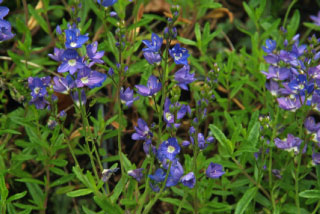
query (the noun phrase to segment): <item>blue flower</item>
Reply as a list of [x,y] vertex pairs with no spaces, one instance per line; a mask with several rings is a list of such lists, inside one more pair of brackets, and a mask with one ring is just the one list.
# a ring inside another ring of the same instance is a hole
[[314,21],[314,24],[320,26],[320,10],[317,15],[318,16],[315,16],[311,15],[310,18],[311,19]]
[[60,62],[63,60],[62,55],[64,53],[64,49],[54,48],[54,54],[48,54],[49,57],[54,60]]
[[[47,94],[47,87],[50,85],[51,77],[44,77],[40,78],[36,77],[29,77],[28,80],[29,87],[31,91],[31,94],[32,98],[30,102],[30,104],[34,104],[35,105],[37,109],[43,109],[50,103],[46,100]],[[51,98],[55,98],[57,97],[53,97]]]
[[188,188],[193,188],[195,185],[196,181],[195,176],[193,172],[191,172],[181,178],[181,183],[185,186],[190,187]]
[[65,78],[61,77],[56,77],[58,76],[53,77],[54,85],[53,83],[53,88],[55,92],[57,92],[65,94],[69,94],[71,90],[71,89],[75,87],[75,83],[71,76],[69,75],[68,74]]
[[193,73],[189,73],[190,69],[190,67],[189,65],[185,65],[175,73],[175,79],[178,83],[179,87],[185,90],[188,90],[188,88],[187,84],[189,84],[196,80],[194,77],[195,74]]
[[151,40],[152,41],[146,40],[142,40],[142,41],[147,47],[148,48],[143,48],[142,51],[145,52],[159,52],[160,49],[163,41],[162,37],[161,39],[157,34],[152,33]]
[[0,6],[0,19],[3,19],[9,12],[9,8],[2,6]]
[[87,53],[88,56],[91,61],[89,65],[89,67],[90,67],[94,64],[96,63],[101,64],[105,61],[101,60],[102,56],[103,58],[104,52],[105,51],[101,51],[97,52],[98,44],[98,42],[94,42],[94,43],[87,45],[86,49]]
[[110,178],[112,174],[113,174],[119,170],[119,168],[115,168],[113,169],[104,169],[102,172],[102,180],[103,182],[107,182]]
[[11,32],[11,26],[10,22],[9,22],[5,20],[0,19],[0,42],[3,41],[8,40],[14,37],[16,35]]
[[306,128],[309,133],[316,132],[320,129],[320,123],[316,123],[315,120],[315,118],[310,116],[308,117],[307,117],[304,123],[305,128]]
[[85,35],[80,35],[80,31],[77,29],[71,28],[73,29],[69,29],[65,30],[66,39],[66,43],[65,44],[66,48],[80,48],[84,43],[88,41],[89,37]]
[[312,156],[312,163],[315,165],[320,165],[320,153],[313,153]]
[[178,64],[188,65],[188,57],[190,56],[187,49],[183,48],[181,48],[179,44],[177,44],[170,50],[169,51],[169,52],[171,56],[174,60],[175,63]]
[[212,178],[218,178],[222,176],[225,172],[223,170],[222,166],[218,164],[216,164],[211,162],[206,171],[206,173],[207,177]]
[[295,137],[291,134],[289,134],[288,133],[287,138],[283,139],[285,140],[281,140],[278,138],[274,139],[275,145],[280,149],[282,149],[288,151],[288,152],[293,151],[296,153],[299,153],[300,145],[302,142],[301,138]]
[[126,106],[130,107],[133,103],[135,101],[139,99],[139,97],[135,97],[134,99],[134,93],[133,93],[134,91],[128,87],[125,91],[123,90],[125,89],[121,88],[120,93],[120,98],[124,103],[125,101]]
[[161,61],[161,55],[159,53],[153,52],[143,52],[143,54],[145,58],[148,62],[148,63],[152,65],[155,64],[159,64]]
[[143,96],[151,96],[155,94],[156,93],[161,90],[162,86],[161,82],[155,77],[156,76],[151,75],[148,80],[147,85],[147,86],[142,85],[138,85],[134,86],[136,87],[138,91],[136,92]]
[[113,5],[118,1],[116,0],[104,0],[100,1],[102,0],[97,0],[98,3],[105,7],[108,7]]
[[163,182],[165,180],[166,174],[166,173],[163,169],[159,168],[155,171],[154,175],[149,175],[149,178],[154,181],[159,182]]
[[[75,92],[71,94],[71,96],[74,102],[77,106],[80,106],[80,103],[78,91],[75,91]],[[81,104],[84,105],[85,105],[87,100],[86,95],[84,90],[81,90]]]
[[139,183],[143,177],[143,172],[142,174],[143,168],[137,168],[139,169],[130,170],[128,171],[128,175],[132,177],[138,181]]
[[62,57],[63,61],[62,63],[58,68],[58,72],[61,73],[69,71],[72,76],[77,70],[82,68],[85,66],[82,61],[82,60],[78,54],[78,53],[76,50],[72,49],[68,49],[66,50],[65,50],[61,57]]
[[153,135],[149,128],[147,124],[143,119],[139,118],[138,121],[138,126],[135,127],[136,132],[132,134],[132,139],[135,140],[145,140],[145,142],[148,138],[152,138]]
[[173,161],[171,166],[170,169],[170,170],[166,184],[166,187],[169,187],[174,186],[178,184],[184,172],[183,168],[180,162],[176,160],[174,161]]
[[157,154],[158,159],[162,162],[163,161],[167,159],[171,161],[175,160],[176,156],[176,155],[180,153],[180,147],[176,138],[169,138],[168,140],[161,143],[158,149]]
[[90,88],[100,87],[102,84],[106,79],[107,75],[91,69],[87,67],[85,67],[79,71],[77,77],[76,81],[75,81],[78,88],[82,87],[87,86]]
[[262,46],[262,50],[263,49],[265,53],[269,53],[273,52],[273,51],[276,47],[276,41],[275,41],[271,39],[267,39],[266,42],[266,46]]

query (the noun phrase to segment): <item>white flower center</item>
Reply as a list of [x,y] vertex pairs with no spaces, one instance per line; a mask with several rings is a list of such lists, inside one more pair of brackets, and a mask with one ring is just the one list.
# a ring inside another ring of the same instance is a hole
[[81,80],[82,83],[87,84],[89,82],[88,77],[82,77]]
[[173,118],[171,113],[167,112],[165,115],[166,119],[169,121]]
[[72,59],[68,61],[68,64],[71,66],[75,66],[76,64],[76,60],[74,59]]
[[173,153],[175,150],[176,149],[172,146],[168,146],[167,150],[169,153]]
[[70,45],[72,47],[76,47],[78,45],[74,42],[71,42]]
[[37,94],[40,92],[40,88],[39,87],[35,87],[37,88],[34,88],[34,93]]

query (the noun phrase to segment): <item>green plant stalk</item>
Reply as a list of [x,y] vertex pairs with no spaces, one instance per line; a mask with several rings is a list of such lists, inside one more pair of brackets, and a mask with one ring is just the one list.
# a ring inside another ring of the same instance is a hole
[[198,179],[197,181],[198,176],[197,169],[197,158],[199,151],[198,143],[197,141],[197,137],[195,137],[195,142],[194,146],[195,146],[194,152],[193,163],[193,171],[195,175],[195,181],[196,179],[195,185],[193,189],[194,203],[194,213],[197,214],[198,214],[198,200],[197,193],[198,187],[197,183],[198,185]]
[[144,211],[143,210],[143,214],[145,214],[149,213],[150,210],[162,194],[165,188],[170,171],[172,163],[171,161],[170,161],[168,169],[166,175],[164,182],[163,182],[160,190],[156,195],[147,205]]
[[185,187],[184,189],[184,193],[181,203],[180,203],[177,211],[176,214],[180,214],[182,207],[183,203],[184,203],[187,196],[188,195],[186,191],[185,192]]
[[319,201],[316,206],[312,213],[312,214],[316,214],[316,213],[320,206],[320,201]]
[[298,0],[293,0],[288,7],[288,9],[287,9],[283,23],[283,26],[285,29],[287,20],[289,14],[291,10],[294,5]]

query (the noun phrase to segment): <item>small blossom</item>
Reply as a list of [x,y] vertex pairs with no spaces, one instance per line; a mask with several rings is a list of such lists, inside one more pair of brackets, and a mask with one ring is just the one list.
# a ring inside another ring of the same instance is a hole
[[[74,102],[77,106],[80,106],[79,96],[78,91],[75,91],[75,92],[71,94],[71,96]],[[85,91],[83,90],[81,90],[81,105],[85,105],[87,100],[86,97]]]
[[0,42],[3,41],[9,40],[10,39],[14,37],[16,35],[11,32],[11,26],[10,22],[6,21],[7,20],[0,19]]
[[159,64],[161,61],[161,55],[159,53],[151,52],[143,52],[143,54],[145,58],[148,62],[148,63],[152,65],[155,64]]
[[180,44],[176,44],[170,51],[169,49],[169,52],[171,56],[174,60],[175,63],[178,64],[188,65],[188,57],[190,56],[187,49],[183,48],[180,47]]
[[94,42],[94,43],[87,45],[86,49],[87,53],[88,56],[91,61],[89,64],[89,68],[90,67],[94,64],[96,63],[101,64],[105,61],[101,60],[101,59],[104,55],[104,51],[101,51],[97,52],[98,44],[98,42]]
[[102,84],[106,79],[107,75],[94,70],[92,70],[88,67],[83,67],[85,68],[80,69],[78,73],[77,78],[75,81],[78,88],[82,87],[87,86],[90,88],[93,88],[102,86]]
[[211,162],[206,171],[206,173],[207,177],[212,178],[218,178],[222,176],[224,174],[225,174],[221,165],[217,164]]
[[311,117],[307,117],[304,123],[304,125],[308,132],[317,132],[320,128],[320,123],[316,123],[315,120],[315,118],[310,116]]
[[173,161],[176,157],[176,155],[180,153],[180,147],[176,138],[169,138],[168,140],[161,143],[158,149],[157,154],[158,159],[162,162],[163,160],[167,159]]
[[138,181],[139,183],[143,177],[143,172],[142,174],[143,168],[137,168],[139,169],[130,170],[128,171],[128,175],[132,177]]
[[184,172],[183,168],[180,162],[176,160],[172,163],[166,184],[166,187],[169,187],[174,186],[178,184]]
[[135,127],[136,132],[132,134],[132,139],[135,140],[147,140],[148,138],[153,136],[152,132],[150,130],[147,124],[143,119],[139,118],[137,124],[139,125]]
[[61,77],[56,77],[58,76],[53,77],[53,82],[54,82],[53,86],[53,90],[56,92],[62,93],[65,94],[69,94],[71,90],[71,89],[75,87],[75,83],[71,76],[69,75],[68,74],[65,78]]
[[69,71],[72,76],[78,69],[84,68],[82,67],[86,66],[83,64],[81,59],[76,50],[72,49],[69,49],[65,50],[61,57],[62,57],[63,61],[61,65],[58,67],[58,71],[59,73],[63,73]]
[[85,35],[80,35],[80,31],[77,29],[68,29],[66,30],[65,31],[66,38],[66,42],[65,44],[66,48],[78,48],[82,47],[83,44],[88,41],[89,37]]
[[320,153],[313,153],[312,156],[312,163],[315,165],[320,165]]
[[263,49],[265,53],[269,53],[273,52],[273,51],[276,47],[276,41],[269,39],[267,39],[266,42],[266,46],[262,46],[262,50]]
[[98,3],[105,7],[108,7],[113,5],[118,1],[116,0],[97,0]]
[[163,41],[164,40],[157,35],[158,34],[152,33],[151,40],[152,41],[146,40],[142,40],[142,41],[147,47],[148,48],[143,48],[142,52],[159,52],[160,49]]
[[54,54],[48,54],[49,57],[54,60],[59,62],[63,61],[62,56],[63,52],[64,54],[64,49],[54,48]]
[[175,73],[175,79],[178,83],[179,87],[185,90],[188,90],[187,84],[189,84],[195,81],[196,79],[194,77],[195,74],[193,73],[189,73],[190,69],[190,66],[188,65],[184,65],[182,68]]
[[147,85],[148,86],[140,85],[136,85],[137,93],[138,93],[143,96],[151,96],[155,94],[156,93],[161,90],[162,86],[161,82],[159,82],[159,81],[155,76],[151,75],[148,80]]
[[320,26],[320,10],[317,15],[318,16],[311,15],[310,18],[311,19],[315,22],[313,23],[319,26]]
[[288,134],[287,136],[288,137],[283,140],[281,140],[278,138],[274,139],[275,143],[276,146],[280,149],[282,149],[290,152],[291,151],[295,151],[293,152],[298,153],[299,151],[300,145],[302,141],[300,138],[296,137],[295,138],[292,134]]
[[131,105],[132,107],[133,102],[139,99],[139,97],[135,97],[134,99],[134,93],[133,93],[134,91],[128,87],[125,91],[122,87],[121,89],[120,92],[120,98],[124,103],[125,101],[126,106],[130,107]]
[[193,188],[195,185],[196,181],[195,176],[193,172],[191,172],[181,178],[181,181],[183,185],[189,187],[189,188]]
[[107,182],[110,178],[112,174],[113,174],[119,170],[119,168],[115,168],[113,169],[104,169],[102,172],[102,180],[103,182]]

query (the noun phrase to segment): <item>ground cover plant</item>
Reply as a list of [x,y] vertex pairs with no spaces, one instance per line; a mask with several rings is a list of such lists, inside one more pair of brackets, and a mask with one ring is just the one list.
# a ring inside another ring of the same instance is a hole
[[0,1],[0,187],[0,201],[1,213],[74,213],[78,214],[163,213],[319,213],[320,207],[320,71],[319,61],[320,1],[274,0],[225,1],[211,0],[27,0]]

